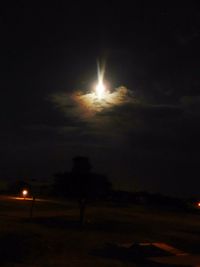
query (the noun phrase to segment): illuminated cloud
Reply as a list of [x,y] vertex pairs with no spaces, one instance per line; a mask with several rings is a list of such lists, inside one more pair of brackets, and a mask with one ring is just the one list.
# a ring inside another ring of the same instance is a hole
[[122,86],[112,91],[106,91],[103,99],[98,99],[98,98],[95,92],[84,93],[81,91],[77,91],[71,94],[64,93],[56,94],[52,95],[52,100],[56,105],[58,107],[64,112],[66,116],[72,116],[82,120],[89,121],[93,121],[94,117],[95,117],[106,111],[113,110],[113,108],[136,102],[132,92],[125,87]]
[[66,117],[66,124],[59,129],[59,134],[63,134],[70,139],[72,135],[75,144],[85,143],[87,139],[87,145],[95,146],[102,143],[108,147],[125,146],[129,147],[132,144],[136,145],[140,136],[141,138],[140,147],[147,143],[142,136],[147,136],[143,134],[144,132],[148,136],[174,136],[176,129],[183,119],[183,110],[179,105],[175,105],[158,103],[152,103],[143,97],[139,97],[137,94],[123,86],[122,86],[112,91],[105,92],[103,98],[99,99],[95,91],[85,93],[81,91],[76,91],[72,93],[58,93],[51,96],[51,100]]

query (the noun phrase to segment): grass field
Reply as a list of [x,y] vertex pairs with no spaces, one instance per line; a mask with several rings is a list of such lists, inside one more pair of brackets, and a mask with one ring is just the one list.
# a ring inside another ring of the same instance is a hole
[[6,199],[2,198],[0,202],[0,266],[4,267],[13,266],[43,266],[50,267],[55,266],[59,267],[64,266],[94,266],[98,267],[111,266],[159,266],[146,259],[145,251],[139,258],[120,257],[120,251],[110,252],[110,244],[143,243],[160,242],[168,244],[187,252],[187,253],[200,254],[200,215],[191,213],[159,210],[155,208],[149,208],[137,205],[119,206],[112,203],[94,203],[89,205],[86,211],[87,217],[87,221],[82,229],[78,224],[79,217],[79,212],[77,203],[69,202],[58,203],[44,202],[36,202],[33,212],[33,216],[30,220],[30,213],[31,201],[22,200]]

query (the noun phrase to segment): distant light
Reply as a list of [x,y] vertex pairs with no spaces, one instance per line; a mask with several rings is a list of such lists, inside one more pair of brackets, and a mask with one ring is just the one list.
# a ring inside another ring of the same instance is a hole
[[27,190],[23,190],[22,193],[22,194],[24,198],[28,195],[28,191]]
[[199,203],[198,201],[197,206],[200,207],[200,202]]

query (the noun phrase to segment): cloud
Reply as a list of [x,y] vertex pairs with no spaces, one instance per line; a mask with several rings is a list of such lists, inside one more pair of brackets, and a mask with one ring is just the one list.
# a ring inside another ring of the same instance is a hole
[[[149,133],[150,135],[163,136],[169,135],[171,136],[176,129],[179,122],[182,118],[182,109],[177,105],[172,105],[149,103],[142,98],[136,97],[133,91],[130,90],[123,86],[122,86],[110,92],[107,92],[105,97],[103,100],[99,101],[95,93],[91,92],[84,93],[83,91],[77,91],[70,94],[68,93],[59,93],[52,95],[50,99],[56,106],[66,117],[66,128],[68,133],[78,137],[78,142],[80,139],[90,140],[91,143],[106,143],[109,145],[124,144],[135,143],[130,140],[134,136],[138,137],[144,133]],[[74,122],[76,126],[76,132],[69,131],[70,127],[74,127]],[[70,125],[69,121],[73,121],[73,125]]]
[[[109,154],[109,150],[116,150],[115,158],[119,156],[118,154],[126,155],[143,165],[143,160],[148,166],[148,162],[161,163],[170,160],[174,162],[180,161],[186,162],[188,154],[184,151],[190,149],[191,139],[194,140],[193,144],[197,145],[197,138],[193,136],[197,128],[196,119],[192,120],[187,114],[189,110],[195,106],[197,109],[199,99],[189,96],[181,98],[181,101],[173,102],[173,104],[167,103],[160,100],[152,101],[144,95],[141,97],[133,91],[121,86],[112,92],[109,97],[100,102],[93,92],[85,93],[81,91],[69,94],[63,93],[54,94],[51,98],[52,101],[66,118],[66,129],[69,134],[64,133],[64,125],[63,132],[71,142],[75,148],[79,146],[85,151],[90,150],[92,156],[96,150]],[[70,128],[76,126],[76,132],[71,131]],[[59,132],[62,133],[62,127]],[[189,136],[192,132],[192,138]]]
[[81,132],[85,135],[94,137],[101,136],[101,138],[106,137],[114,138],[114,136],[119,136],[130,127],[130,108],[135,105],[136,105],[137,101],[132,91],[128,90],[126,87],[122,86],[112,91],[107,91],[105,94],[103,99],[99,100],[94,92],[85,93],[82,91],[76,91],[70,94],[68,93],[59,93],[52,95],[50,99],[56,106],[65,116],[68,122],[70,119],[78,124]]
[[108,111],[115,107],[125,105],[129,103],[135,103],[136,101],[134,97],[132,92],[125,87],[122,86],[109,93],[109,91],[105,93],[105,97],[101,100],[99,100],[94,92],[85,93],[81,91],[77,91],[71,94],[67,93],[60,93],[52,95],[51,99],[56,105],[67,117],[71,116],[77,119],[85,121],[89,121],[99,114],[106,110]]

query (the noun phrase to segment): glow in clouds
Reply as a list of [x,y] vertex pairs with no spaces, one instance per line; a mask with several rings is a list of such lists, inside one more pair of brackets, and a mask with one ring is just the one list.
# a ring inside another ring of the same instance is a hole
[[115,107],[125,105],[129,103],[135,103],[135,99],[132,93],[126,87],[122,86],[111,91],[106,90],[100,100],[97,93],[94,89],[89,93],[85,93],[82,91],[76,91],[72,94],[66,93],[57,93],[52,96],[52,100],[67,116],[71,116],[86,120],[92,119],[97,114],[107,110],[108,111]]
[[105,90],[106,90],[105,86],[102,81],[99,81],[96,87],[96,93],[99,100],[100,100],[105,97]]
[[105,110],[113,109],[115,107],[125,105],[129,103],[135,103],[135,99],[131,91],[125,87],[121,86],[115,89],[109,91],[104,84],[104,80],[105,66],[101,70],[98,64],[98,83],[95,88],[90,88],[88,93],[81,91],[74,91],[72,94],[66,93],[53,94],[53,102],[57,104],[58,107],[62,109],[67,116],[69,115],[74,117],[78,117],[83,120],[89,120],[99,113]]

